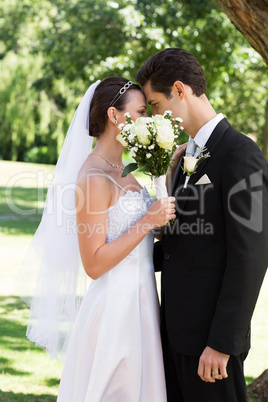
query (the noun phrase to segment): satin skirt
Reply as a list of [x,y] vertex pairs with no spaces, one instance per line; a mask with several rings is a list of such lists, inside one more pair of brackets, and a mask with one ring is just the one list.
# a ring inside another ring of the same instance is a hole
[[129,255],[115,267],[105,274],[92,282],[82,303],[70,340],[63,370],[57,402],[166,402],[166,391],[160,333],[159,314],[159,303],[156,288],[155,277],[152,259],[153,247],[153,236],[150,232],[143,240]]

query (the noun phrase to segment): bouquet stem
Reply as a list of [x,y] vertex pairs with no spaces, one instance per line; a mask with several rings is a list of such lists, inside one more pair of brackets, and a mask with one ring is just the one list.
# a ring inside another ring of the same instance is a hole
[[[156,195],[158,200],[168,197],[168,194],[166,186],[166,179],[165,175],[162,175],[158,177],[153,176],[155,186],[156,190]],[[167,226],[171,226],[174,222],[174,218],[167,223]]]
[[162,175],[158,177],[153,176],[155,186],[156,190],[156,195],[158,200],[164,198],[168,197],[168,194],[165,181],[166,181],[165,175]]

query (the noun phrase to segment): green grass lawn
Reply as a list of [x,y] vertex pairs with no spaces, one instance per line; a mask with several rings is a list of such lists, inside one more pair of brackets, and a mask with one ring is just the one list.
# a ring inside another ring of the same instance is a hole
[[[19,402],[44,401],[42,402],[55,401],[62,368],[61,364],[51,359],[42,348],[37,347],[26,339],[25,335],[28,315],[28,307],[15,295],[13,284],[18,269],[28,244],[39,223],[45,198],[46,189],[50,175],[53,170],[53,166],[0,161],[0,299],[0,401]],[[245,370],[248,384],[268,367],[268,344],[267,340],[268,330],[267,314],[268,308],[268,277],[266,276],[254,315],[252,323],[252,348],[245,365]],[[150,181],[147,177],[138,175],[138,179],[152,192]],[[157,280],[159,288],[159,274]]]

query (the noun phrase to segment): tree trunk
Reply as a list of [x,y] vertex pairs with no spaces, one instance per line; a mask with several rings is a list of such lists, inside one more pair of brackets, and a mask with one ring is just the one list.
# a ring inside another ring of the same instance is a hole
[[268,159],[268,100],[266,105],[265,120],[265,124],[264,126],[262,139],[263,151],[264,156]]
[[268,0],[217,0],[218,3],[223,12],[228,16],[231,21],[242,34],[250,44],[263,58],[267,66],[268,64]]
[[248,394],[249,400],[253,400],[249,398],[253,398],[254,402],[267,402],[268,400],[268,369],[267,369],[257,378],[248,386]]

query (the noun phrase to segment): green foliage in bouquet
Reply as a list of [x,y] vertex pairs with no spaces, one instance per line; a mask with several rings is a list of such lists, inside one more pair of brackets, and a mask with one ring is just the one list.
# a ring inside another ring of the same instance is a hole
[[166,174],[168,167],[169,167],[172,156],[179,144],[179,135],[183,128],[179,126],[183,119],[177,118],[172,118],[172,111],[165,111],[164,115],[157,115],[150,117],[140,117],[133,122],[129,113],[125,114],[127,123],[118,125],[121,131],[118,135],[117,139],[121,144],[129,150],[135,162],[126,166],[122,174],[122,177],[137,169],[141,170],[146,174],[152,175],[156,177]]

